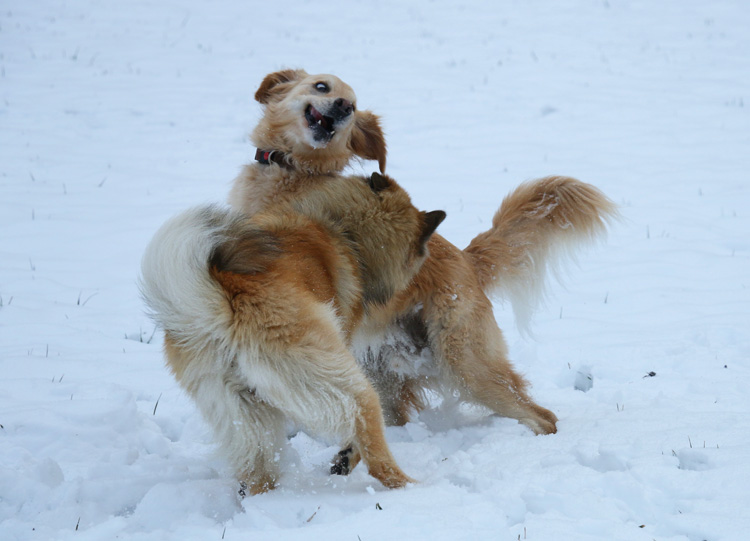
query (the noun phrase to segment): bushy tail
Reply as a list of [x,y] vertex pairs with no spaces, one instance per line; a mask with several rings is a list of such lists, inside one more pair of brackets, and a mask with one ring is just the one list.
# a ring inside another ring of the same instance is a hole
[[482,287],[487,294],[497,294],[511,302],[518,326],[523,331],[528,331],[532,313],[544,296],[546,279],[549,270],[555,273],[566,260],[574,260],[578,249],[604,235],[607,223],[619,216],[616,205],[595,187],[572,178],[553,176],[524,183],[506,197],[493,219],[492,228],[474,238],[463,252],[473,265]]
[[143,257],[139,286],[151,317],[177,342],[186,347],[204,345],[207,338],[224,339],[232,322],[232,314],[225,291],[210,275],[211,261],[219,247],[225,244],[228,236],[238,222],[238,216],[217,206],[204,206],[188,210],[167,221],[157,232],[149,244]]

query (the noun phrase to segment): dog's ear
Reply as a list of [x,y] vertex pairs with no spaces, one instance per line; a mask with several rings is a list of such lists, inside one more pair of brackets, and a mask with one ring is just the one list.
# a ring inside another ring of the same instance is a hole
[[379,117],[369,111],[356,111],[355,116],[353,129],[349,143],[349,146],[353,153],[365,159],[378,161],[379,169],[381,173],[385,173],[387,151],[386,146],[385,137],[382,130]]
[[304,70],[298,69],[296,70],[288,69],[268,74],[264,79],[255,94],[255,99],[262,104],[267,104],[274,95],[282,94],[290,85],[287,83],[295,82],[307,76],[307,74]]
[[391,184],[391,180],[387,176],[381,175],[376,172],[373,172],[368,182],[370,187],[374,193],[378,193],[388,188]]
[[440,209],[435,211],[427,212],[422,212],[423,220],[422,231],[419,240],[419,245],[422,250],[425,245],[440,224],[446,217],[446,213]]

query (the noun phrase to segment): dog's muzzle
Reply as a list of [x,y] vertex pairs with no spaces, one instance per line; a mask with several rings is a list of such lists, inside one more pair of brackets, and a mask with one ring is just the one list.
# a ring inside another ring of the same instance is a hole
[[354,104],[348,100],[342,98],[338,98],[323,112],[317,109],[311,103],[305,111],[305,117],[308,123],[309,128],[313,131],[313,138],[318,142],[326,143],[331,140],[336,131],[336,125],[347,119],[355,110]]

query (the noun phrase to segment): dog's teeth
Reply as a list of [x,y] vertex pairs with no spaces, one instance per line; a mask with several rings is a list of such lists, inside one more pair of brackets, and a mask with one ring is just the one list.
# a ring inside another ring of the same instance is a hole
[[320,120],[319,121],[318,119],[317,124],[322,126],[322,119]]

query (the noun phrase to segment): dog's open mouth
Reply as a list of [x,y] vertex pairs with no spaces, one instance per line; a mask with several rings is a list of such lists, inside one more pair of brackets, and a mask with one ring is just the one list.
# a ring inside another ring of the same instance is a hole
[[327,142],[332,138],[335,133],[334,125],[335,121],[332,117],[324,115],[311,105],[309,105],[305,111],[305,117],[311,130],[312,130],[314,139],[319,142]]

